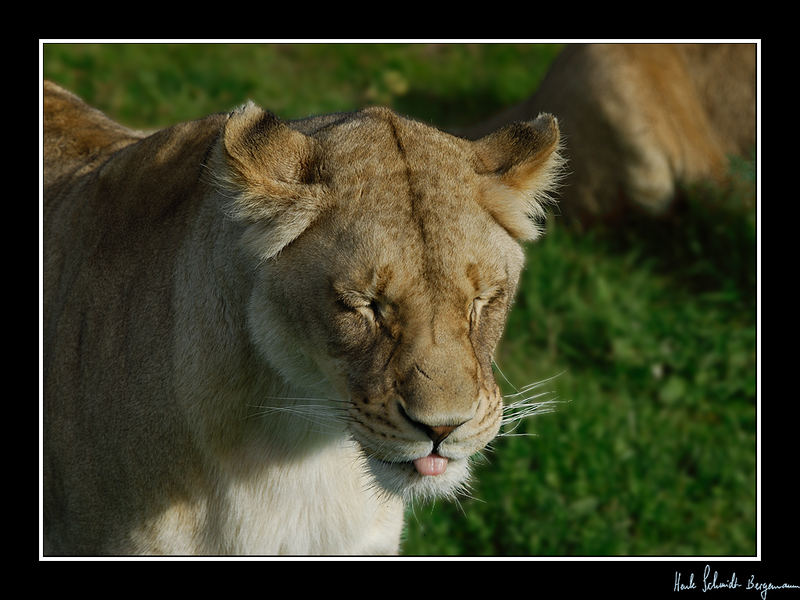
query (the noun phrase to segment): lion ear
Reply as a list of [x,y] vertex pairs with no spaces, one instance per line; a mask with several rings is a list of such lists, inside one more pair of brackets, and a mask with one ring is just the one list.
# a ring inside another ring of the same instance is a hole
[[272,114],[250,102],[230,114],[212,154],[211,169],[215,183],[226,197],[231,199],[226,211],[235,219],[250,224],[244,235],[245,244],[262,260],[272,258],[310,226],[325,206],[324,187],[316,179],[318,153],[315,140],[291,128]]
[[535,240],[541,234],[539,222],[545,217],[545,208],[552,200],[565,161],[559,152],[560,136],[557,120],[550,114],[541,114],[534,121],[513,123],[473,142],[476,156],[476,172],[485,176],[479,200],[484,207],[511,235],[520,240]]

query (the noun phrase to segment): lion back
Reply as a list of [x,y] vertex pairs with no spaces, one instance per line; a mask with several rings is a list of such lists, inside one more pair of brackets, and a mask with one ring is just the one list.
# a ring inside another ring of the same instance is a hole
[[43,150],[45,186],[49,188],[65,175],[108,157],[116,151],[142,138],[143,134],[134,131],[117,124],[100,111],[89,106],[74,94],[49,81],[43,83],[43,111],[44,115],[43,140]]

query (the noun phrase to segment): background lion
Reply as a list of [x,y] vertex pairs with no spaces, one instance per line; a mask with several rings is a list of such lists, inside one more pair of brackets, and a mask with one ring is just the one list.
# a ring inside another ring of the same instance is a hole
[[560,194],[560,214],[589,225],[599,219],[615,219],[634,210],[654,215],[664,214],[671,206],[681,186],[702,181],[724,182],[729,175],[730,156],[749,156],[756,144],[756,46],[752,44],[621,44],[569,44],[552,64],[540,86],[529,99],[463,132],[467,137],[479,137],[502,124],[534,116],[544,110],[558,113],[570,166]]

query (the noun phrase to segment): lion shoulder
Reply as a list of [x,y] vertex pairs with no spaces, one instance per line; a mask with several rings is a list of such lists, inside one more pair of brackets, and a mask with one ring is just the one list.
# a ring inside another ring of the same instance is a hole
[[49,81],[44,81],[42,90],[43,112],[43,161],[45,186],[51,185],[65,174],[75,171],[89,163],[97,161],[107,157],[117,150],[135,142],[144,135],[125,127],[108,118],[104,113],[90,106],[74,94]]

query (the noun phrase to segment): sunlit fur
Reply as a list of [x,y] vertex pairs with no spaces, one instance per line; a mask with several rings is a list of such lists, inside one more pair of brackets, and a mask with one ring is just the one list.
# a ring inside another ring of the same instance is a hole
[[[217,114],[144,135],[120,126],[56,85],[44,85],[43,506],[46,554],[397,554],[408,503],[469,494],[469,464],[502,430],[535,410],[527,392],[505,412],[491,364],[525,262],[520,241],[537,236],[528,214],[538,212],[560,166],[558,123],[550,114],[510,126],[472,143],[381,107],[287,122],[251,103],[227,115]],[[412,465],[435,450],[450,461],[444,475],[421,476]]]

